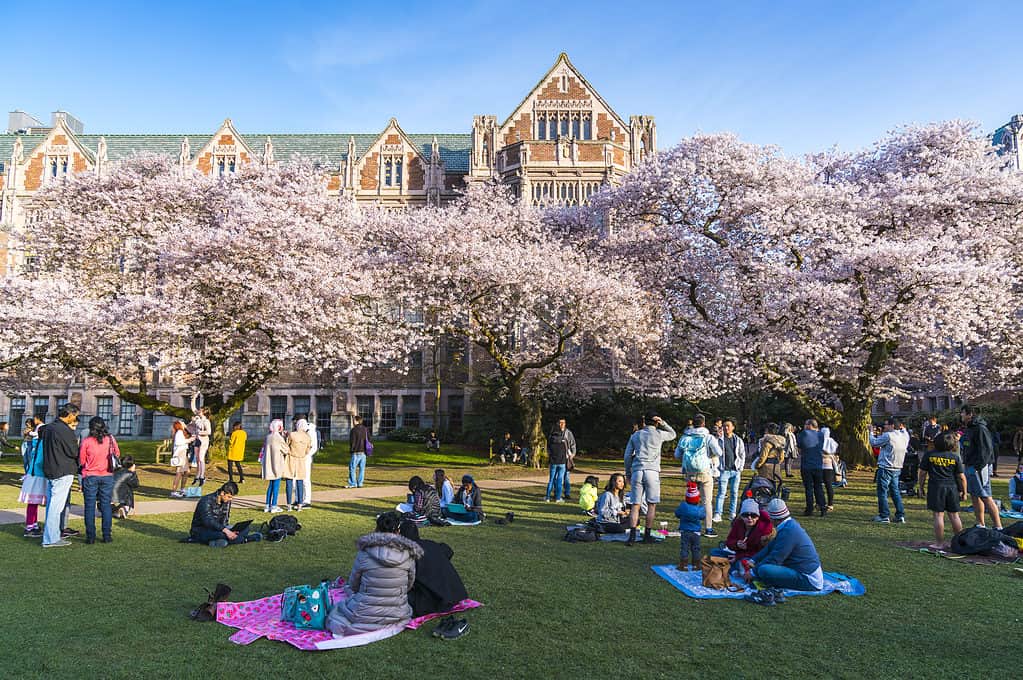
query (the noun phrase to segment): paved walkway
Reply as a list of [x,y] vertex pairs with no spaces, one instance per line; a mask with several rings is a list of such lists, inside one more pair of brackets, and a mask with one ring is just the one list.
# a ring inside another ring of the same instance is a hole
[[[314,487],[314,507],[321,503],[368,499],[401,498],[408,494],[408,486],[396,484],[347,489],[318,490]],[[177,499],[169,498],[165,500],[143,501],[136,503],[135,516],[192,512],[197,499]],[[542,474],[527,474],[509,479],[492,479],[482,480],[486,490],[502,490],[547,484],[548,476],[546,472]],[[264,507],[265,494],[237,496],[232,504],[235,509],[260,509]],[[0,525],[23,524],[25,517],[24,505],[20,508],[0,510]],[[83,507],[80,501],[72,507],[71,514],[72,518],[82,518]],[[262,482],[257,478],[253,478],[252,482]],[[215,485],[210,484],[208,488],[213,489]]]

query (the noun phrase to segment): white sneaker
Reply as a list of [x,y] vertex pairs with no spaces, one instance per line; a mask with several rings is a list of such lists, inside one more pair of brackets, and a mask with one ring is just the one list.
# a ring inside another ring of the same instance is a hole
[[183,493],[179,491],[171,491],[170,496],[174,498],[178,498],[185,497]]
[[722,516],[719,514],[714,514],[711,521],[716,523],[722,521]]
[[275,514],[284,512],[284,511],[281,507],[277,506],[273,506],[270,510],[270,513]]

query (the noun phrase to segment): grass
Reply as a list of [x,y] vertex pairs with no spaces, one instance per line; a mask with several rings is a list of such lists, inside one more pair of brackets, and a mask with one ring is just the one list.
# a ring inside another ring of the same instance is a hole
[[[930,520],[920,499],[908,500],[908,525],[874,525],[868,521],[877,511],[869,478],[857,475],[848,489],[838,491],[834,514],[802,521],[819,548],[826,569],[853,574],[867,586],[865,597],[797,598],[771,609],[734,601],[700,601],[687,598],[652,573],[650,566],[676,560],[678,539],[659,545],[627,548],[620,544],[569,544],[561,541],[564,525],[578,519],[575,507],[540,503],[540,487],[485,492],[491,511],[516,511],[513,525],[423,530],[427,537],[448,542],[471,595],[486,606],[469,614],[471,634],[448,644],[429,638],[429,627],[358,649],[308,653],[262,639],[245,648],[228,643],[232,628],[188,622],[186,612],[203,598],[202,588],[223,580],[234,588],[233,600],[251,599],[278,592],[285,586],[348,573],[354,554],[353,540],[371,528],[373,514],[393,506],[393,500],[338,502],[302,514],[303,532],[281,544],[259,544],[216,550],[176,542],[188,527],[188,514],[153,516],[116,523],[113,544],[47,550],[20,536],[21,526],[0,527],[0,544],[8,579],[0,607],[0,617],[18,627],[4,655],[4,672],[18,677],[191,678],[255,672],[267,677],[362,677],[407,679],[426,669],[443,677],[546,678],[608,677],[661,678],[707,674],[727,678],[1011,677],[1012,655],[989,653],[1007,633],[1019,632],[1019,583],[1007,566],[974,566],[894,548],[894,540],[930,538]],[[666,485],[662,517],[667,517],[682,494],[680,481],[673,477]],[[793,484],[793,507],[801,503],[802,491]],[[235,519],[264,516],[238,510]],[[979,651],[963,656],[964,644]]]

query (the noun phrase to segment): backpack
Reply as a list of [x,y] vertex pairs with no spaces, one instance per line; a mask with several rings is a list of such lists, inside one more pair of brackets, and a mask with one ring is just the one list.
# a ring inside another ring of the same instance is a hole
[[330,586],[330,581],[322,581],[318,586],[314,587],[308,585],[294,586],[286,588],[281,598],[281,615],[280,620],[289,622],[299,629],[307,629],[324,630],[327,615],[331,607]]
[[588,526],[575,527],[567,531],[563,540],[570,542],[594,542],[598,540],[598,535],[593,526]]
[[1023,538],[1023,521],[1019,521],[1009,526],[1004,528],[1002,533],[1009,536],[1016,538]]
[[710,462],[707,452],[707,436],[700,434],[686,434],[681,437],[676,449],[675,457],[681,460],[683,474],[694,475],[708,472],[710,468]]
[[293,536],[302,528],[296,517],[289,515],[279,515],[274,517],[269,521],[268,526],[269,532],[282,531],[287,535]]
[[954,536],[950,544],[951,551],[963,555],[970,555],[986,553],[1002,542],[1003,537],[1001,533],[989,528],[974,526]]

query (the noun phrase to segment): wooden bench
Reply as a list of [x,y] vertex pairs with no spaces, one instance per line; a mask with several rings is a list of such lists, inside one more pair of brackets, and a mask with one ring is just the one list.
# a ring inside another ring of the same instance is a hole
[[161,464],[161,457],[167,457],[168,463],[172,454],[171,447],[171,439],[164,439],[157,447],[155,453],[155,464]]

